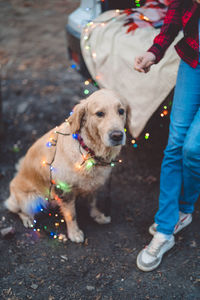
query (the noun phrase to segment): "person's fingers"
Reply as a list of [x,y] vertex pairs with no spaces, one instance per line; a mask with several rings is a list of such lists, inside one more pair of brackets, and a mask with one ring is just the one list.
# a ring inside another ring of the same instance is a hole
[[150,69],[151,65],[154,64],[154,61],[149,59],[149,57],[143,56],[139,56],[141,57],[136,57],[134,67],[134,69],[140,72],[147,73]]
[[149,71],[151,67],[154,63],[153,61],[148,61],[150,62],[147,62],[145,67],[144,70],[145,73],[149,72]]
[[134,61],[136,67],[139,68],[142,62],[142,57],[136,57],[135,59],[135,63]]
[[154,62],[153,61],[149,61],[147,62],[145,67],[148,68],[154,64]]
[[135,70],[139,71],[140,72],[144,72],[144,68],[143,70],[144,64],[144,57],[140,56],[135,58],[134,66]]
[[150,66],[145,68],[144,69],[144,73],[145,73],[149,72],[150,68]]
[[135,62],[139,64],[142,62],[143,58],[143,56],[139,56],[135,58]]
[[145,73],[144,72],[144,70],[139,67],[135,66],[134,65],[134,69],[137,71]]

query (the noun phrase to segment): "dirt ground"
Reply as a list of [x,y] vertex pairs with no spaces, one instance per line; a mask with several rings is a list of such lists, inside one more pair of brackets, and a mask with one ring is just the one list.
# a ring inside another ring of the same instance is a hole
[[[159,188],[159,176],[162,154],[167,140],[169,117],[161,118],[159,109],[152,118],[137,143],[138,147],[134,148],[129,137],[121,155],[123,163],[113,169],[110,193],[112,222],[108,225],[96,225],[89,216],[85,199],[79,199],[77,205],[79,226],[83,229],[86,239],[83,244],[76,244],[69,241],[62,243],[43,233],[37,233],[30,229],[25,229],[18,217],[6,211],[3,206],[3,200],[9,196],[9,183],[15,171],[15,164],[33,142],[44,133],[64,120],[68,115],[75,103],[84,97],[84,78],[70,67],[66,52],[65,26],[68,14],[78,5],[79,1],[67,0],[45,0],[41,1],[27,0],[0,0],[0,51],[3,109],[3,115],[5,127],[4,134],[0,141],[0,229],[12,226],[16,232],[6,238],[0,237],[0,299],[7,299],[62,300],[60,299],[95,300],[185,299],[189,300],[200,299],[200,243],[199,230],[200,226],[199,201],[192,225],[176,236],[176,245],[164,258],[162,263],[158,269],[149,273],[144,273],[138,270],[135,263],[137,254],[151,239],[148,230],[156,211]],[[42,212],[36,219],[52,229],[55,220]],[[104,188],[99,194],[99,205],[103,210],[108,209],[106,200],[108,189]],[[150,133],[149,140],[144,138],[146,132]],[[65,234],[65,225],[58,230]]]

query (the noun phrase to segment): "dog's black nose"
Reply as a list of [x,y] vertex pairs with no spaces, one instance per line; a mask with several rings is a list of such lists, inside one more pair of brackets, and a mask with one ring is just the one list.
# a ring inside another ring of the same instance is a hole
[[116,130],[110,133],[110,139],[117,142],[121,141],[123,137],[123,132],[118,130]]

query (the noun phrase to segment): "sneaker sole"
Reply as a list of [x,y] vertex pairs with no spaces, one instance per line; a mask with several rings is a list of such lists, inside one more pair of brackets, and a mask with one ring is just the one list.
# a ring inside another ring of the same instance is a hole
[[158,261],[155,265],[150,267],[144,266],[140,263],[140,255],[141,257],[143,250],[144,252],[144,248],[142,251],[140,251],[137,257],[136,264],[139,269],[145,272],[153,271],[155,269],[159,266],[162,260],[163,255],[172,248],[175,244],[174,238],[172,241],[161,255]]

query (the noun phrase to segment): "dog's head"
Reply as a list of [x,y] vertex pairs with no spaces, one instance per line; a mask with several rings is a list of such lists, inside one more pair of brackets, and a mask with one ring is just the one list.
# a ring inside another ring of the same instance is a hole
[[71,133],[75,133],[84,130],[91,140],[97,143],[101,142],[107,147],[111,147],[125,144],[126,137],[124,129],[126,118],[126,109],[123,103],[115,93],[109,90],[105,89],[101,89],[90,96],[86,99],[81,101],[79,104],[74,107],[73,114],[68,118],[70,125],[71,129]]

